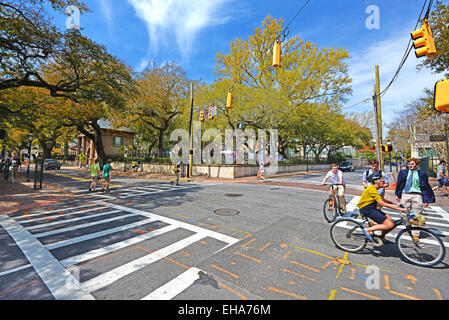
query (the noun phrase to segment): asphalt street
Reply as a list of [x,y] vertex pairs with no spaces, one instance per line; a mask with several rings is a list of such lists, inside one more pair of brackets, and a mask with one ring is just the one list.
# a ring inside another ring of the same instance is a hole
[[[56,170],[45,174],[44,181],[63,187],[74,196],[54,205],[11,214],[0,219],[0,240],[8,252],[6,261],[0,266],[0,299],[55,299],[138,300],[142,299],[207,300],[329,300],[382,300],[449,299],[448,255],[438,266],[430,268],[417,267],[402,260],[395,245],[374,248],[370,245],[360,253],[347,253],[336,248],[329,236],[330,225],[323,217],[322,208],[328,192],[316,187],[323,179],[323,173],[270,179],[265,183],[252,184],[238,183],[183,183],[179,186],[172,185],[169,181],[113,176],[111,193],[90,192],[87,172],[68,170]],[[430,206],[426,211],[429,226],[438,231],[445,244],[449,249],[449,213],[437,206]],[[344,174],[348,186],[355,190],[362,189],[360,183],[363,170]],[[348,210],[356,212],[357,195],[347,194]],[[283,185],[298,182],[301,187]],[[393,242],[396,230],[390,234]]]

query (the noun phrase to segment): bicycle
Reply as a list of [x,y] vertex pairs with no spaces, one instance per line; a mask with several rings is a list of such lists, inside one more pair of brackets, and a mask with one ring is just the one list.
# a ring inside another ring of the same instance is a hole
[[[406,261],[419,266],[428,267],[436,265],[444,259],[445,253],[445,247],[441,239],[432,231],[424,227],[412,225],[409,221],[412,214],[406,213],[407,221],[404,217],[394,220],[394,229],[402,224],[406,227],[397,234],[395,241],[401,255]],[[332,226],[330,230],[331,239],[338,248],[344,251],[355,253],[360,251],[366,247],[368,240],[362,231],[370,223],[369,218],[362,215],[363,222],[348,218],[342,218],[337,220]],[[375,231],[372,236],[374,240],[374,246],[379,246],[384,245],[379,234],[382,231]]]
[[331,187],[330,193],[328,198],[325,201],[323,207],[323,213],[325,218],[329,223],[334,222],[336,218],[340,215],[342,216],[345,214],[343,214],[340,206],[340,202],[337,195],[337,184],[324,184]]

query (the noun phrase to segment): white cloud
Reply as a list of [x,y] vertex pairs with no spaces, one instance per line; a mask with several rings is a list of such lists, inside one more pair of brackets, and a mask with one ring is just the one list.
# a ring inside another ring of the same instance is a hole
[[147,27],[149,33],[151,50],[156,53],[161,45],[166,47],[170,47],[173,41],[171,40],[173,36],[178,48],[183,58],[188,58],[191,53],[195,38],[199,31],[209,26],[217,25],[225,23],[229,21],[229,17],[223,17],[222,6],[233,0],[198,0],[194,1],[190,0],[128,0],[134,8],[138,17],[144,21]]
[[[351,53],[353,58],[350,62],[350,75],[353,80],[353,95],[351,99],[346,105],[349,106],[362,100],[372,97],[375,83],[375,65],[379,65],[379,70],[381,87],[381,91],[385,88],[393,77],[405,52],[410,38],[410,34],[409,30],[405,30],[386,40],[375,43],[363,51]],[[406,62],[402,68],[397,79],[382,98],[381,104],[382,118],[384,124],[390,123],[394,118],[395,112],[400,110],[409,102],[422,96],[424,88],[433,88],[436,81],[441,80],[442,76],[433,74],[427,69],[423,69],[419,72],[416,67],[422,60],[415,57],[413,48]],[[353,108],[347,109],[344,111],[373,110],[373,105],[372,100],[367,105],[363,104]]]

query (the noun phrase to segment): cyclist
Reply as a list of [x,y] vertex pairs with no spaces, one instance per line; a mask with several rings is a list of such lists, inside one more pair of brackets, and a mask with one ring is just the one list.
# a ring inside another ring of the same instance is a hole
[[384,199],[379,195],[378,190],[383,187],[385,182],[379,170],[367,177],[367,181],[371,183],[364,191],[357,205],[360,210],[360,213],[377,223],[367,228],[362,230],[367,238],[371,241],[374,241],[370,233],[377,230],[382,230],[381,240],[386,244],[390,243],[385,238],[386,234],[394,228],[394,223],[391,217],[380,210],[376,207],[379,205],[383,207],[387,207],[398,211],[407,212],[407,209],[398,207],[401,203],[395,203],[388,200]]
[[329,178],[333,184],[336,185],[337,190],[337,194],[340,204],[340,206],[342,214],[346,214],[346,203],[344,195],[345,187],[345,182],[343,177],[343,173],[342,171],[338,169],[338,165],[336,164],[332,164],[331,166],[331,170],[327,173],[321,184],[322,185],[324,185]]

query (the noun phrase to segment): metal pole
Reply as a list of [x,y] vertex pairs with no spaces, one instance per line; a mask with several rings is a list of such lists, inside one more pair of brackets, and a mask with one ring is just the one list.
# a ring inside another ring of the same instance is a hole
[[40,183],[40,189],[42,189],[43,176],[44,166],[45,156],[43,156],[41,162],[41,168]]
[[36,156],[35,161],[35,167],[34,182],[34,190],[36,190],[37,189],[36,184],[37,184],[37,180],[38,164],[38,159]]
[[28,159],[27,174],[27,182],[31,181],[30,180],[29,174],[30,170],[31,154],[32,142],[30,141],[29,147],[28,151],[29,151],[28,155]]
[[191,82],[191,86],[190,91],[191,89],[190,96],[190,113],[189,132],[189,140],[190,144],[189,151],[189,159],[188,172],[187,176],[189,179],[192,175],[193,163],[193,137],[192,130],[193,110],[193,82]]

